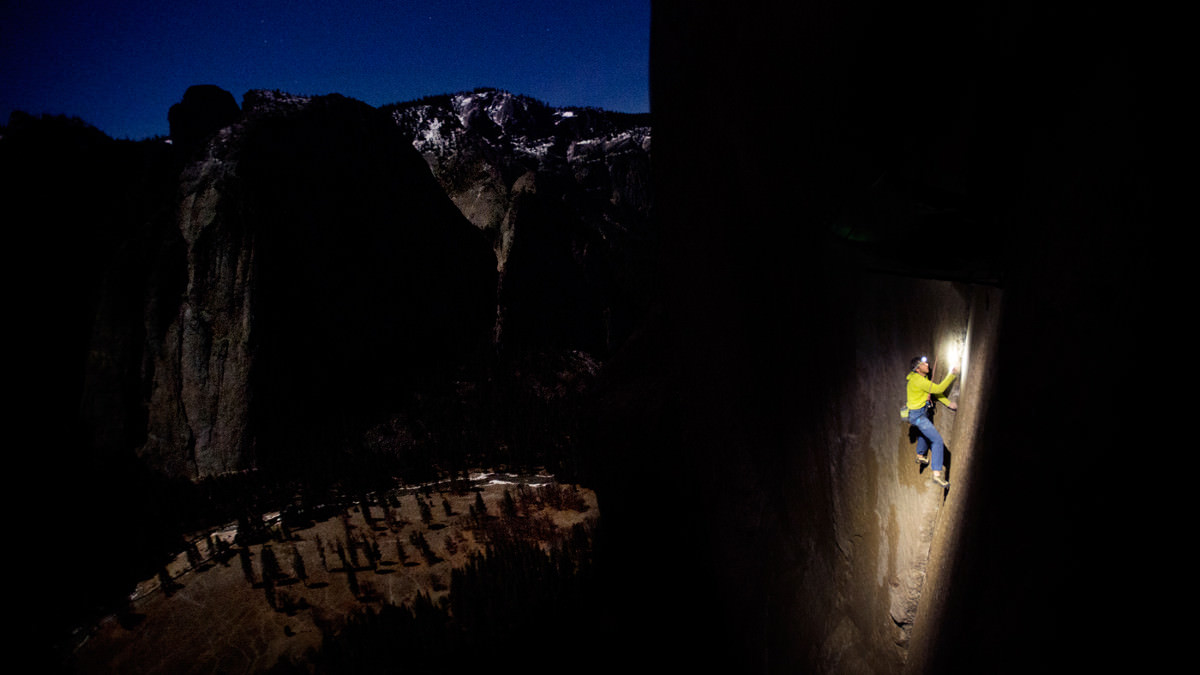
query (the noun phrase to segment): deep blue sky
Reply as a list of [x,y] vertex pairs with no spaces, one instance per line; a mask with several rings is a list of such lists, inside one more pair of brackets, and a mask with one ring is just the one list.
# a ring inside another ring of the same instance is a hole
[[277,89],[300,95],[340,93],[375,106],[488,85],[531,96],[556,106],[592,106],[627,112],[648,112],[649,0],[340,0],[0,0],[0,122],[6,123],[12,110],[77,116],[115,138],[139,139],[168,133],[167,112],[191,84],[214,84],[231,92],[239,102],[250,89]]

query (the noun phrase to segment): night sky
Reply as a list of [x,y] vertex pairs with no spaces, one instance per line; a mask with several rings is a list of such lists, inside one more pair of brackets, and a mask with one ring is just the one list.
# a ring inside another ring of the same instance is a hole
[[168,133],[167,111],[192,84],[213,84],[231,92],[239,100],[250,89],[277,89],[298,95],[342,94],[376,106],[487,86],[531,96],[555,106],[591,106],[625,112],[649,111],[648,71],[650,0],[427,0],[347,0],[337,3],[308,0],[211,0],[204,2],[173,0],[2,0],[0,14],[0,124],[14,111],[79,117],[115,138],[139,139]]

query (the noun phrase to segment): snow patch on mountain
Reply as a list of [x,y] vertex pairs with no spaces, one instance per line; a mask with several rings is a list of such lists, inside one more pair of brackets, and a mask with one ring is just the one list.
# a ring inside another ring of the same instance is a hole
[[293,112],[303,109],[312,102],[312,97],[296,95],[276,90],[257,89],[248,91],[243,97],[243,113],[249,118],[270,114]]
[[619,153],[635,147],[648,152],[651,134],[648,116],[629,115],[588,108],[554,108],[531,98],[493,89],[481,89],[476,91],[433,97],[390,107],[393,120],[410,135],[415,148],[428,158],[445,158],[461,150],[467,142],[476,144],[487,150],[527,158],[540,166],[547,162],[564,161],[568,162],[591,161],[597,153]]

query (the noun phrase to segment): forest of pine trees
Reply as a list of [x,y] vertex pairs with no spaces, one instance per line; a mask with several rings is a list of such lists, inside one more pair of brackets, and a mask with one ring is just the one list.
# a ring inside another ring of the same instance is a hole
[[[385,605],[377,610],[365,607],[353,615],[344,627],[325,626],[323,648],[314,660],[319,673],[357,673],[393,669],[397,672],[453,672],[484,664],[502,655],[527,650],[530,657],[549,662],[594,651],[595,622],[599,620],[603,599],[596,572],[596,532],[581,525],[548,551],[535,542],[502,536],[491,541],[483,553],[474,553],[467,567],[453,571],[448,598],[438,603],[422,592],[410,606]],[[295,666],[298,673],[313,664]]]
[[[565,531],[556,527],[546,513],[546,509],[585,511],[588,503],[576,486],[552,484],[540,487],[513,485],[485,501],[483,489],[458,493],[453,504],[448,493],[430,488],[382,493],[357,492],[335,505],[310,506],[300,497],[270,522],[248,506],[239,513],[237,535],[209,533],[188,541],[181,557],[192,570],[203,571],[217,565],[237,570],[265,610],[291,616],[310,609],[308,592],[338,583],[358,601],[358,610],[337,620],[325,612],[312,616],[324,640],[320,654],[306,654],[304,664],[280,664],[272,672],[310,672],[314,661],[318,672],[360,672],[387,669],[454,671],[499,650],[524,646],[546,655],[548,650],[569,647],[589,632],[595,607],[605,601],[597,582],[598,517]],[[424,587],[413,600],[397,603],[385,596],[381,575],[414,572]],[[159,588],[168,596],[183,586],[164,567],[158,572]],[[118,615],[124,625],[133,626],[140,618],[129,606]],[[463,544],[473,539],[475,545],[462,565]],[[453,566],[443,564],[452,557],[459,559]]]
[[[477,489],[466,514],[457,514],[444,493],[438,500],[429,490],[401,498],[394,494],[350,499],[334,516],[336,536],[301,538],[300,533],[313,521],[295,517],[290,528],[282,517],[270,525],[248,510],[238,517],[239,533],[232,544],[214,534],[187,544],[186,558],[193,570],[216,564],[229,566],[235,556],[245,582],[258,591],[271,610],[291,614],[309,607],[302,594],[312,578],[311,569],[320,569],[331,582],[340,576],[351,594],[364,604],[345,624],[322,625],[325,648],[319,658],[329,672],[350,672],[365,659],[385,664],[397,659],[437,662],[498,649],[533,631],[565,640],[589,621],[588,610],[595,602],[595,528],[582,525],[560,533],[542,512],[544,508],[585,510],[587,505],[575,486],[552,485],[536,488],[521,485],[505,490],[497,508],[490,509]],[[435,577],[431,591],[422,591],[411,604],[393,605],[380,599],[372,581],[377,573],[391,573],[395,567],[434,566],[458,552],[460,538],[435,516],[435,502],[442,517],[472,531],[484,550],[472,552],[466,565]],[[414,527],[398,515],[403,499],[415,503],[422,526]],[[178,586],[163,569],[160,573],[161,588],[169,594]],[[455,649],[452,657],[438,646]],[[361,522],[351,517],[352,511],[362,515]]]

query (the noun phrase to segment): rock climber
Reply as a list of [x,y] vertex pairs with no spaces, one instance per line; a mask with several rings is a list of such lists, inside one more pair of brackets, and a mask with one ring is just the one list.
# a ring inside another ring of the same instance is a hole
[[[918,430],[916,461],[920,464],[932,464],[932,479],[943,487],[948,487],[949,483],[944,476],[943,456],[944,452],[944,441],[932,422],[932,414],[935,400],[941,403],[951,410],[957,410],[957,405],[951,401],[944,394],[957,376],[958,366],[953,367],[948,375],[940,383],[935,384],[929,379],[930,367],[926,357],[920,356],[912,359],[907,377],[906,400],[908,422]],[[927,454],[932,448],[932,460]]]

